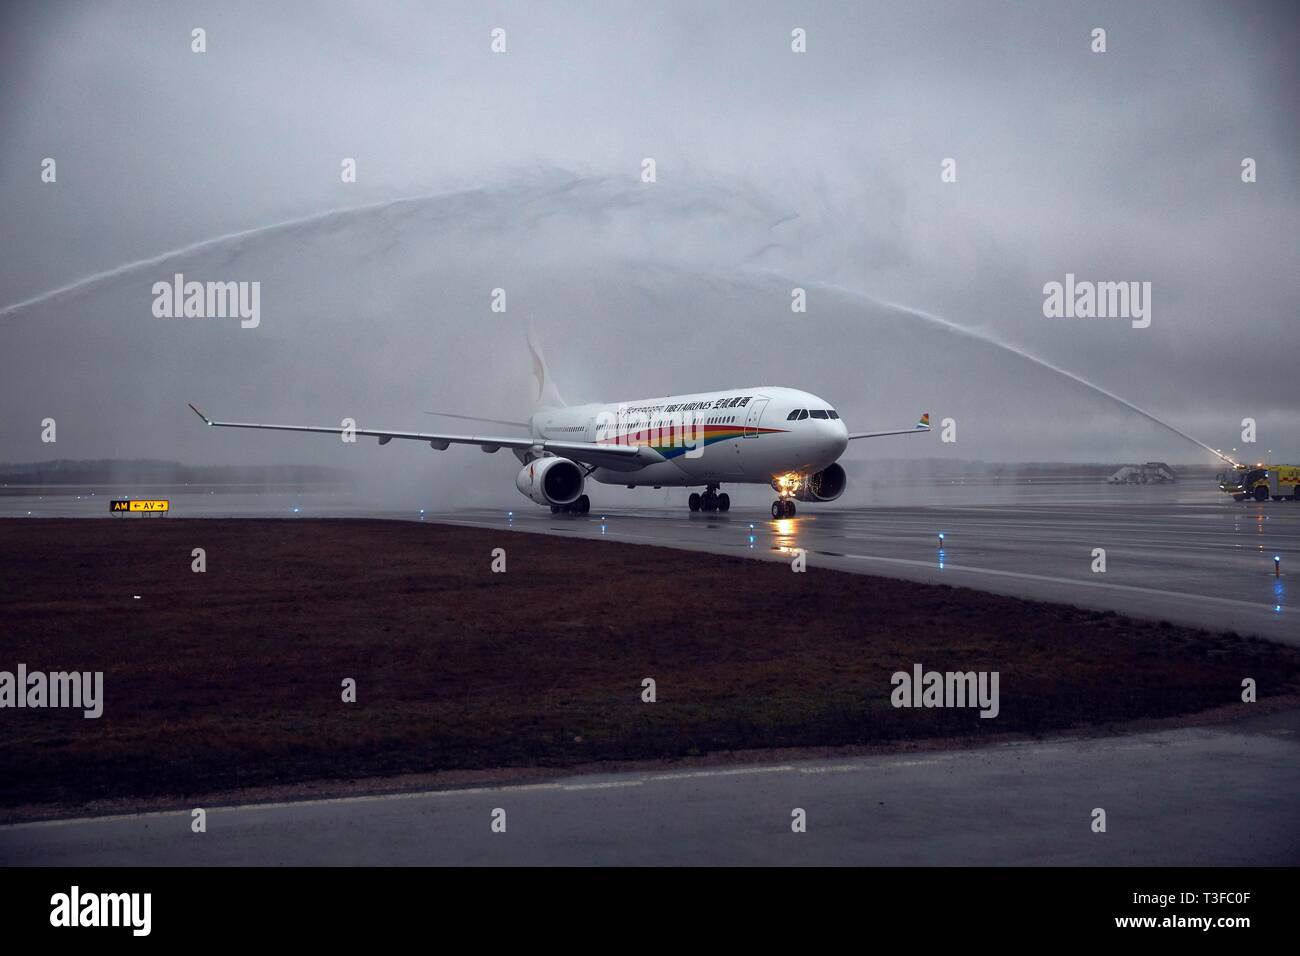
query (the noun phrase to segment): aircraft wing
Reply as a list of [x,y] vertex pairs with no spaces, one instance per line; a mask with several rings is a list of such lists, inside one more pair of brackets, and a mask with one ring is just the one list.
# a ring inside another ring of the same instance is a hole
[[846,437],[850,440],[856,439],[889,436],[894,435],[924,433],[931,430],[928,413],[924,413],[915,425],[910,428],[864,433],[851,433]]
[[[474,445],[489,453],[505,448],[518,450],[539,449],[589,464],[622,469],[637,468],[664,459],[648,447],[566,441],[542,440],[519,436],[503,437],[481,436],[355,428],[349,431],[358,436],[375,437],[382,446],[394,439],[425,441],[436,450],[444,450],[452,444]],[[208,426],[333,434],[343,434],[345,429],[340,427],[287,425],[217,421],[209,418],[193,405],[188,405]]]

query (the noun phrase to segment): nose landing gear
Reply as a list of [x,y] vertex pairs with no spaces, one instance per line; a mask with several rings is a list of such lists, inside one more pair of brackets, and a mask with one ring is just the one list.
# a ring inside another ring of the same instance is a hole
[[799,475],[785,475],[772,478],[771,486],[778,496],[771,508],[772,519],[794,518],[796,511],[794,498],[803,480]]
[[716,483],[710,483],[703,494],[697,493],[691,493],[688,499],[688,506],[691,512],[702,510],[706,512],[729,512],[730,502],[729,495],[725,493],[718,494],[717,489],[721,486]]

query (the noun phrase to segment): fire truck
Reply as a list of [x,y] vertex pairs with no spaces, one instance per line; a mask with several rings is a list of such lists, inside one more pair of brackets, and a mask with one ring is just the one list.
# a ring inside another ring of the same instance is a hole
[[1220,489],[1238,501],[1250,499],[1261,502],[1271,499],[1277,501],[1285,499],[1300,500],[1300,465],[1278,465],[1258,463],[1254,465],[1238,465],[1231,471],[1218,475]]

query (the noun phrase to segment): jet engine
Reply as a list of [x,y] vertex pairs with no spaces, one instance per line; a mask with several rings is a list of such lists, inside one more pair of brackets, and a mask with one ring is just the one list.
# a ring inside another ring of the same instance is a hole
[[519,491],[538,504],[560,506],[571,504],[582,495],[585,483],[584,471],[576,462],[560,457],[550,456],[536,459],[524,465],[516,477],[516,484]]
[[842,466],[837,463],[833,464],[802,481],[794,495],[798,500],[812,502],[830,502],[841,496],[847,486],[847,475]]

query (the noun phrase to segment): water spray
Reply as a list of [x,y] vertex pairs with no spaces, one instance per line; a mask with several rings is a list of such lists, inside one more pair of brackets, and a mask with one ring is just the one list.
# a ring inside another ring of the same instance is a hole
[[1235,460],[1146,410],[1106,389],[1078,375],[1024,350],[988,335],[959,325],[924,311],[884,300],[835,285],[823,285],[836,293],[867,300],[878,306],[908,314],[945,329],[1010,352],[1032,363],[1063,376],[1147,419],[1163,428],[1196,445],[1234,467],[1238,464]]

